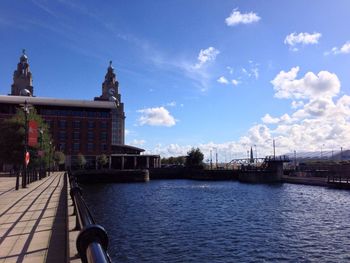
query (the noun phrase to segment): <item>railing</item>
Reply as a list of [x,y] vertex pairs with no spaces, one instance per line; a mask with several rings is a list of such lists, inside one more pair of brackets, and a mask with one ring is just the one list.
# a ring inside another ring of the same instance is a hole
[[44,170],[28,169],[27,170],[23,169],[21,170],[23,171],[16,171],[16,184],[15,189],[18,190],[20,186],[19,184],[20,178],[21,176],[22,178],[22,188],[24,188],[31,183],[46,177],[46,171]]
[[108,244],[108,236],[104,228],[96,223],[87,206],[85,202],[82,197],[82,193],[81,189],[78,185],[74,178],[69,174],[69,179],[71,188],[70,195],[72,199],[74,207],[74,213],[76,216],[76,229],[81,231],[80,232],[76,240],[76,244],[79,255],[81,258],[82,262],[95,263],[93,262],[105,263],[112,262],[107,252]]
[[328,175],[327,180],[328,183],[332,183],[345,184],[350,184],[350,177],[347,175],[343,176],[339,175]]

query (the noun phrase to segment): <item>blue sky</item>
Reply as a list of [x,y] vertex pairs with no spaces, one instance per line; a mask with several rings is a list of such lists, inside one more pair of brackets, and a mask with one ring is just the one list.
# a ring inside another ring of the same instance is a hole
[[350,147],[350,28],[347,23],[350,13],[350,2],[345,0],[329,1],[322,0],[296,1],[226,1],[196,0],[120,1],[44,0],[14,1],[6,0],[0,2],[0,94],[9,94],[12,81],[12,75],[24,47],[27,51],[34,81],[35,96],[81,99],[89,100],[101,93],[101,87],[109,60],[112,60],[119,81],[126,114],[127,143],[144,148],[151,153],[159,153],[165,156],[185,154],[192,146],[201,148],[208,158],[210,150],[218,151],[220,160],[246,156],[246,150],[253,146],[260,156],[272,153],[272,140],[276,139],[277,153],[328,150]]

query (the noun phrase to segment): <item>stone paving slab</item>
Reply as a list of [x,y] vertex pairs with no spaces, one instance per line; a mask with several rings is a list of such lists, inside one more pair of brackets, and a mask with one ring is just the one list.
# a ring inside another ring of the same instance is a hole
[[30,184],[24,189],[20,188],[17,192],[14,188],[15,184],[15,178],[11,177],[0,177],[0,263],[5,262],[67,262],[67,182],[63,172],[54,172],[48,177]]

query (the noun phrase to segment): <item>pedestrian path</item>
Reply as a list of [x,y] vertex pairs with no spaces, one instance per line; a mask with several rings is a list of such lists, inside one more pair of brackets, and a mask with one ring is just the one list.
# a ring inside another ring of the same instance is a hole
[[14,178],[0,178],[0,263],[5,262],[33,262],[37,263],[44,262],[66,262],[68,254],[67,249],[67,181],[64,172],[56,172],[47,177],[30,184],[24,189],[20,188],[17,192],[14,188],[15,184]]

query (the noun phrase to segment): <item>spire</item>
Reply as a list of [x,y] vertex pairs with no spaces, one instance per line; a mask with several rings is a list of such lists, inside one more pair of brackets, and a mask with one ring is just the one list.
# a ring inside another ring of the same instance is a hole
[[23,63],[27,63],[28,62],[28,58],[25,53],[25,49],[22,49],[22,56],[20,58],[20,62]]
[[254,163],[253,150],[251,146],[250,153],[250,163]]

